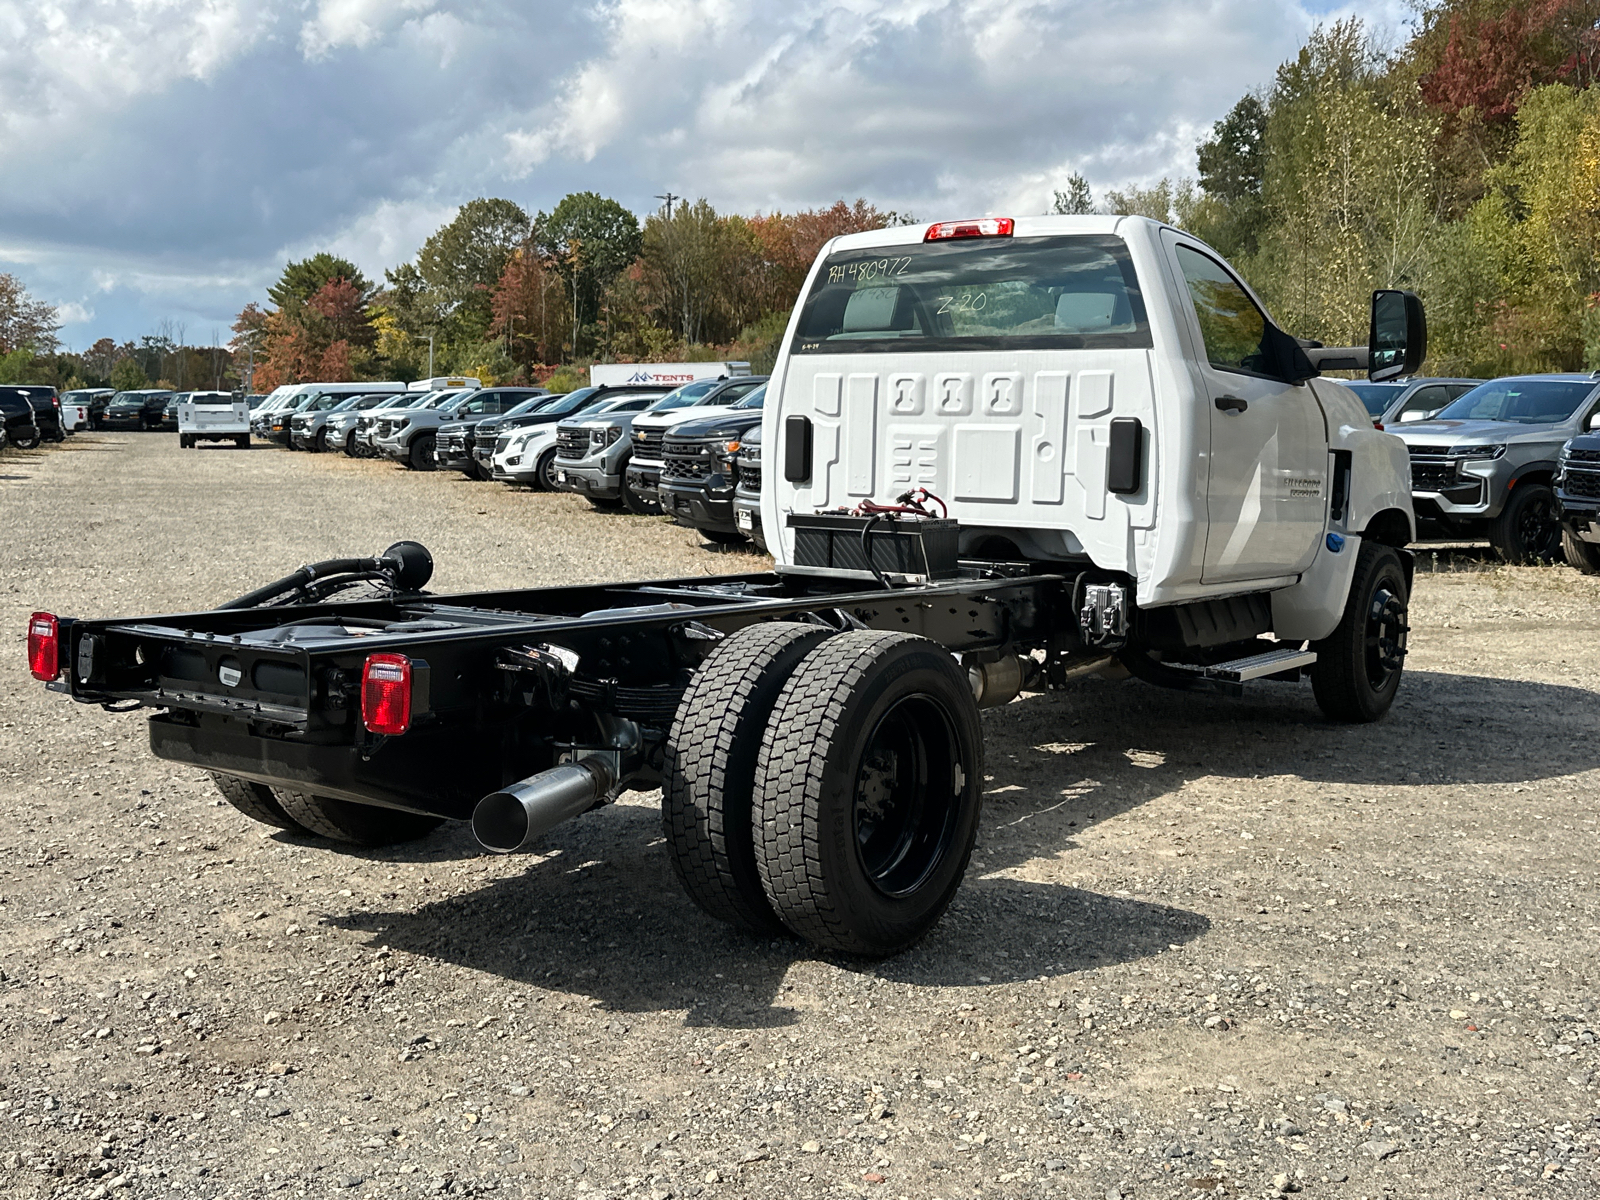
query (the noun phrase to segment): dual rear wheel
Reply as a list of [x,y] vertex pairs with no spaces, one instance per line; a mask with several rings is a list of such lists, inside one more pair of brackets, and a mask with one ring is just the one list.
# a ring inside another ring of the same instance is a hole
[[871,957],[893,954],[915,943],[936,924],[960,885],[975,841],[981,802],[982,738],[970,685],[947,651],[925,638],[870,631],[836,633],[816,625],[776,622],[746,628],[723,642],[705,661],[681,703],[669,740],[662,815],[674,866],[690,896],[711,915],[759,934],[787,929],[824,949]]

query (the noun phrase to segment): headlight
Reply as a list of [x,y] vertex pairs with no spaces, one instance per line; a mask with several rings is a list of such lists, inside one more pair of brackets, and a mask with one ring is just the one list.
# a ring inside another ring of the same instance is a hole
[[1475,446],[1456,446],[1451,451],[1451,456],[1459,459],[1490,460],[1499,459],[1506,451],[1507,447],[1503,445],[1479,445]]

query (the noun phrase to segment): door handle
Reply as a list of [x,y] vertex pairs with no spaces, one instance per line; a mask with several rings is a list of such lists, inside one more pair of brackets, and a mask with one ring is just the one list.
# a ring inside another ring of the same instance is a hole
[[1249,404],[1242,398],[1229,395],[1223,395],[1215,398],[1214,402],[1217,409],[1222,411],[1243,412],[1247,410]]

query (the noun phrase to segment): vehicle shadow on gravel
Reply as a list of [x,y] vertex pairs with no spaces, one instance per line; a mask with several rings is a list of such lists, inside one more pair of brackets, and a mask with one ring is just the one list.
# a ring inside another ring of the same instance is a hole
[[[1306,686],[1263,684],[1242,700],[1166,692],[1131,681],[1095,682],[986,711],[986,795],[982,831],[967,880],[945,917],[925,941],[894,959],[873,963],[831,958],[839,967],[914,986],[980,986],[1068,976],[1077,971],[1150,957],[1203,936],[1212,926],[1208,916],[1186,909],[1010,876],[1040,859],[1072,860],[1084,831],[1207,777],[1296,776],[1317,784],[1399,787],[1464,782],[1518,782],[1586,770],[1595,764],[1596,705],[1584,688],[1414,671],[1388,719],[1370,726],[1337,726],[1322,719]],[[407,909],[326,914],[328,924],[370,934],[373,947],[383,945],[519,982],[588,997],[621,1013],[684,1009],[687,1024],[747,1029],[791,1024],[797,1016],[783,1004],[784,977],[795,962],[822,957],[795,940],[745,936],[703,916],[681,892],[667,860],[655,808],[630,803],[601,810],[552,831],[543,848],[554,853],[519,875]],[[416,847],[417,860],[464,858],[475,850],[464,828],[458,827]],[[1172,832],[1163,824],[1147,830],[1151,841]],[[1529,726],[1542,733],[1530,751]]]

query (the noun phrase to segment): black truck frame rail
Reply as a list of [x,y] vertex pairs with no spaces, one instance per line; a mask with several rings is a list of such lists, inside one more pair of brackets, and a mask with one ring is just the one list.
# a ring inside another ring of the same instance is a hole
[[[926,637],[977,666],[1041,650],[1060,654],[1079,621],[1071,606],[1075,581],[1065,576],[1029,574],[1026,564],[962,563],[962,577],[938,584],[886,590],[843,580],[769,573],[614,584],[242,608],[122,620],[59,620],[62,680],[50,685],[84,703],[164,709],[150,719],[151,746],[158,756],[259,783],[451,819],[469,819],[478,801],[513,781],[613,746],[617,721],[637,725],[638,751],[614,764],[612,788],[659,783],[662,742],[696,666],[720,640],[758,622],[800,620],[846,629],[896,631]],[[362,671],[371,655],[401,655],[410,663],[410,721],[402,737],[371,733],[362,722]]]

